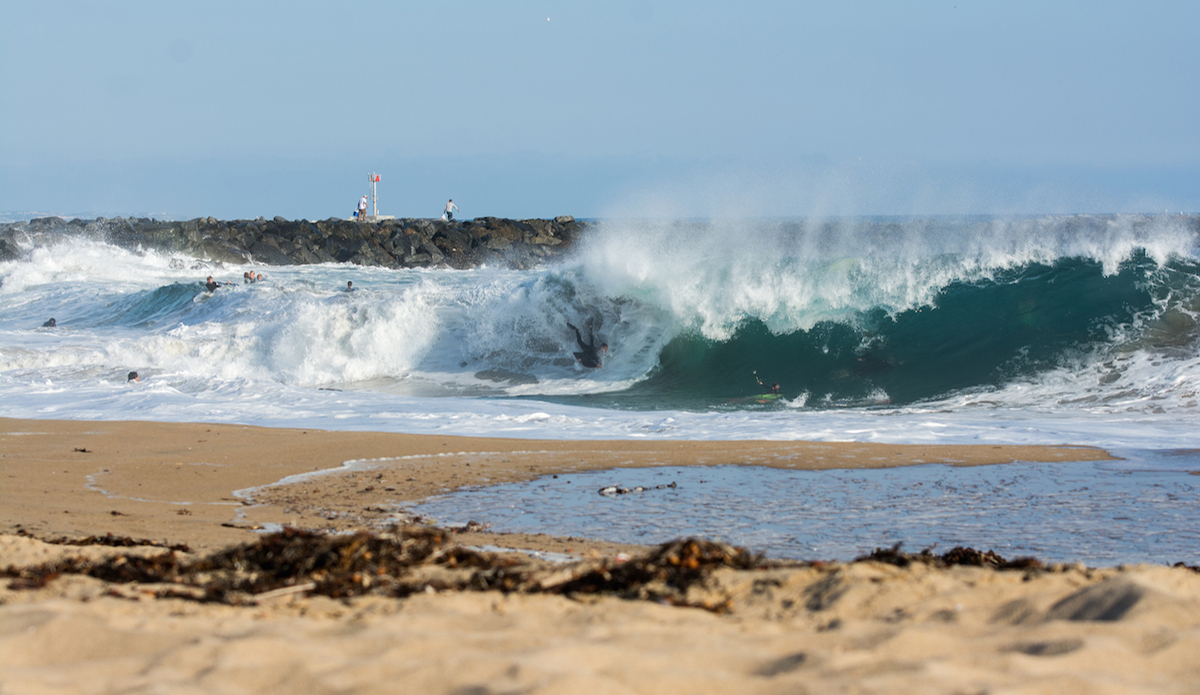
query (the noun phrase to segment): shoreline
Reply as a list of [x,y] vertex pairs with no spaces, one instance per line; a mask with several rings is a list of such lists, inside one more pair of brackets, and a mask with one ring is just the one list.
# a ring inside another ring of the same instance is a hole
[[[771,441],[533,440],[317,430],[210,424],[121,421],[31,420],[0,418],[0,470],[7,480],[0,493],[0,532],[22,531],[41,538],[111,534],[188,544],[198,550],[212,550],[250,540],[250,531],[281,525],[317,530],[344,531],[412,520],[394,508],[466,486],[508,483],[585,470],[688,465],[752,465],[801,470],[872,468],[939,463],[961,466],[987,465],[1019,461],[1058,462],[1110,460],[1114,457],[1100,449],[1075,446],[939,445]],[[615,550],[622,544],[547,535],[482,533],[468,542],[553,552]]]

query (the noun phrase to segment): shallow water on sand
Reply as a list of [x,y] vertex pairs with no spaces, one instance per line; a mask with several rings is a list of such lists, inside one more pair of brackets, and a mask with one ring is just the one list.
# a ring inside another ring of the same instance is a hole
[[[928,465],[872,470],[794,471],[751,466],[665,467],[564,474],[523,483],[463,490],[426,501],[411,510],[446,525],[475,520],[502,532],[540,532],[648,544],[694,535],[734,543],[778,558],[848,560],[873,549],[901,543],[911,552],[934,546],[939,554],[959,545],[994,550],[1006,558],[1032,556],[1048,562],[1082,562],[1095,567],[1131,562],[1200,564],[1200,475],[1200,451],[1144,452],[1124,462],[1026,463],[972,467]],[[606,496],[598,491],[610,485],[646,490]]]

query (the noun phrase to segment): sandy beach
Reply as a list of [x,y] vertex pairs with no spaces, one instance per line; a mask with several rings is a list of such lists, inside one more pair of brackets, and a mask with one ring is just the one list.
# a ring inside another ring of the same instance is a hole
[[[221,602],[191,600],[161,584],[115,582],[67,571],[37,583],[20,579],[48,563],[146,557],[188,562],[262,538],[265,527],[378,532],[408,519],[395,505],[464,486],[516,481],[550,474],[627,466],[745,464],[791,468],[867,468],[937,462],[961,465],[1099,460],[1109,454],[1086,447],[916,446],[790,442],[539,441],[254,428],[231,425],[2,419],[0,423],[0,565],[8,574],[0,586],[0,690],[17,693],[166,691],[319,693],[394,690],[435,693],[782,692],[1109,693],[1200,692],[1200,574],[1190,569],[1143,565],[1102,568],[1055,566],[1002,571],[983,567],[819,562],[704,570],[680,594],[684,601],[636,600],[602,593],[438,590],[433,582],[405,599],[371,594],[338,600],[298,587]],[[579,557],[576,566],[522,560],[521,570],[535,584],[552,586],[560,575],[613,570],[653,549],[547,535],[495,534],[477,531],[449,534],[453,544],[552,551]],[[62,539],[107,535],[145,540],[136,547],[63,544]]]

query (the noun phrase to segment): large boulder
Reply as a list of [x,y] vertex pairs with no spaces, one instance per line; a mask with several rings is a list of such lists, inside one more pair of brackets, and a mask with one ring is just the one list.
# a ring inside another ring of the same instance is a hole
[[438,229],[433,237],[433,241],[442,252],[448,256],[456,256],[468,253],[474,246],[472,237],[461,228],[454,226],[446,226]]
[[372,266],[379,266],[392,268],[399,267],[399,263],[381,246],[373,240],[367,239],[360,241],[350,250],[346,260],[357,265]]
[[431,261],[435,263],[439,263],[444,260],[445,256],[432,240],[422,239],[418,248],[418,253],[427,254],[431,257]]
[[256,242],[249,249],[253,262],[276,266],[283,265],[293,265],[294,261],[275,244],[265,240]]
[[214,261],[224,263],[242,264],[250,262],[250,255],[248,251],[240,249],[217,237],[213,236],[205,239],[199,244],[197,251],[201,257]]
[[21,254],[20,249],[14,241],[8,238],[0,237],[0,261],[8,261],[20,259]]

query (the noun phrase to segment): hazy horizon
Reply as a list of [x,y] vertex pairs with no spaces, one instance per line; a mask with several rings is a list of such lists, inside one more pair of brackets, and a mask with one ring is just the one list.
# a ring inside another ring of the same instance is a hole
[[1200,42],[1194,41],[1200,6],[1180,0],[1141,5],[1114,2],[988,3],[951,0],[922,3],[650,2],[575,5],[549,1],[411,6],[369,1],[351,8],[292,2],[179,6],[137,1],[36,3],[0,0],[0,212],[40,211],[69,215],[319,219],[349,216],[371,172],[380,174],[380,213],[404,217],[435,217],[452,197],[465,217],[823,217],[829,216],[1200,212]]

